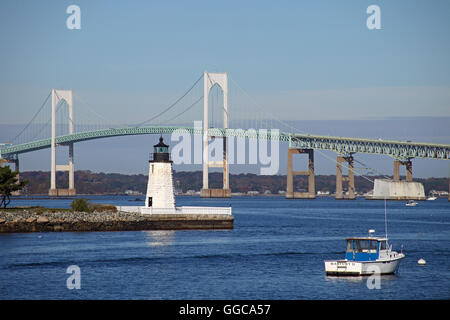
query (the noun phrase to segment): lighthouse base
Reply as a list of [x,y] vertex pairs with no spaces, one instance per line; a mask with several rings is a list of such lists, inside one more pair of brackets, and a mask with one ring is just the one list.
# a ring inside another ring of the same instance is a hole
[[185,206],[170,208],[157,208],[141,206],[116,206],[117,210],[123,212],[156,215],[154,214],[165,215],[221,215],[225,215],[232,216],[232,207],[214,207],[192,206]]
[[170,230],[193,229],[233,229],[234,225],[234,217],[231,212],[231,207],[199,207],[187,206],[172,208],[156,208],[137,206],[117,206],[117,211],[133,214],[138,214],[140,226],[141,230]]

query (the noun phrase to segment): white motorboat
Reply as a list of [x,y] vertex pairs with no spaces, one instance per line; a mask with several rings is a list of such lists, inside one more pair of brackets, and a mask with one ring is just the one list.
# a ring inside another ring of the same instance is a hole
[[406,204],[406,206],[416,206],[418,203],[413,200],[409,200]]
[[324,261],[326,275],[345,276],[361,276],[375,274],[393,274],[397,271],[400,260],[406,256],[401,252],[392,251],[392,246],[389,246],[387,237],[373,237],[374,230],[369,230],[369,237],[357,237],[347,238],[347,248],[344,260],[328,260]]

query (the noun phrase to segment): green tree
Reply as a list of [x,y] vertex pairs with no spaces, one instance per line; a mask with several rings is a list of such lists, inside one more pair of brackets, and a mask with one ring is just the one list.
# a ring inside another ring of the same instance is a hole
[[0,196],[1,198],[0,203],[0,207],[6,208],[10,201],[10,197],[14,191],[18,191],[24,188],[24,186],[28,184],[28,181],[26,180],[19,181],[17,177],[19,171],[11,171],[10,166],[0,167]]
[[90,212],[91,210],[91,205],[89,201],[83,198],[79,198],[72,201],[71,205],[70,205],[73,211],[82,212]]

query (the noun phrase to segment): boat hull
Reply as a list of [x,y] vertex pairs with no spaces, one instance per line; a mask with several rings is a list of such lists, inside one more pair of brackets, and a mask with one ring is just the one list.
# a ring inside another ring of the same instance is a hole
[[399,254],[399,258],[388,260],[364,261],[336,260],[329,260],[325,261],[325,267],[326,275],[343,276],[362,276],[376,274],[393,274],[397,271],[399,264],[400,260],[404,258],[404,254]]

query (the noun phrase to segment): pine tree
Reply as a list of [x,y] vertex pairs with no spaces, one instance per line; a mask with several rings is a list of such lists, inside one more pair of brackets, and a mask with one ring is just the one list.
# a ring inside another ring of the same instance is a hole
[[24,180],[19,182],[17,176],[19,171],[11,171],[10,166],[0,167],[0,207],[6,208],[6,207],[10,202],[10,197],[14,191],[18,191],[22,189],[25,185],[29,184],[27,180]]

